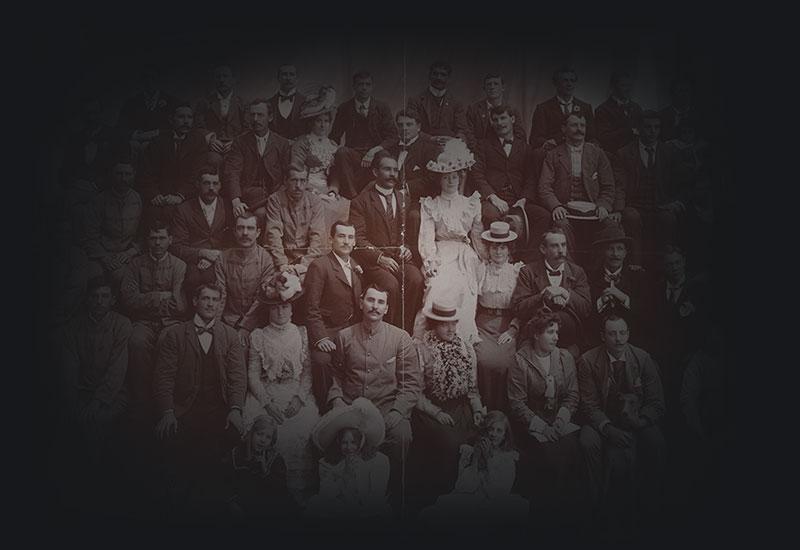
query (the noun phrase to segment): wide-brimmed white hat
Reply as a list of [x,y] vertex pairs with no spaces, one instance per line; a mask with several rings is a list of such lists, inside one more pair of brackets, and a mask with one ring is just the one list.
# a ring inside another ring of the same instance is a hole
[[433,300],[431,304],[423,309],[423,315],[428,318],[439,321],[458,321],[458,306],[453,302],[445,300]]
[[299,115],[300,119],[306,119],[315,117],[322,114],[334,111],[336,103],[336,92],[333,86],[329,85],[322,85],[314,94],[309,96],[301,106]]
[[323,452],[327,451],[341,430],[347,428],[357,428],[364,436],[366,445],[377,447],[382,443],[385,437],[385,423],[382,415],[375,405],[366,398],[358,397],[349,405],[332,409],[321,418],[314,428],[311,435],[313,443]]
[[470,168],[476,162],[473,154],[467,147],[466,143],[459,139],[451,139],[445,144],[444,149],[438,156],[436,160],[429,161],[426,166],[431,172],[440,173],[449,173]]
[[518,236],[516,232],[511,231],[509,223],[502,221],[495,221],[490,224],[490,228],[487,230],[482,232],[481,237],[484,241],[499,243],[507,243],[516,240]]

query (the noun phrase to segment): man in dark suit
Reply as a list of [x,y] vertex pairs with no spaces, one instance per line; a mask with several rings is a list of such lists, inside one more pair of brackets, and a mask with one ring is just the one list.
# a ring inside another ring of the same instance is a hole
[[[483,87],[486,97],[468,106],[466,111],[467,131],[467,144],[470,150],[475,150],[479,142],[494,135],[490,117],[490,110],[494,107],[505,105],[504,96],[505,87],[502,75],[498,74],[488,74],[484,79]],[[514,117],[513,136],[527,142],[527,136],[522,123],[522,118],[516,109],[510,108],[510,116]]]
[[175,107],[179,102],[176,98],[163,91],[161,87],[159,70],[152,66],[144,69],[140,75],[141,92],[126,100],[120,109],[117,125],[117,132],[120,140],[124,142],[132,141],[134,155],[144,150],[161,132],[169,133],[170,123]]
[[679,137],[678,130],[681,125],[687,124],[697,131],[699,135],[705,135],[702,117],[695,103],[695,87],[694,80],[688,75],[680,75],[670,83],[670,92],[671,104],[658,112],[662,122],[662,140],[668,141]]
[[215,90],[199,100],[195,108],[195,126],[208,131],[213,132],[214,136],[211,141],[210,146],[211,150],[218,155],[218,161],[230,151],[232,140],[245,130],[245,122],[246,110],[244,100],[234,91],[235,79],[232,68],[227,65],[219,65],[214,70]]
[[610,78],[611,95],[607,100],[597,107],[595,114],[595,125],[597,137],[600,146],[609,156],[613,156],[617,151],[635,139],[634,130],[642,110],[640,106],[630,98],[633,88],[633,79],[628,72],[614,72]]
[[[410,199],[404,190],[398,188],[398,176],[397,162],[389,154],[381,152],[373,161],[373,174],[375,178],[350,204],[350,220],[355,226],[358,246],[353,255],[365,267],[365,282],[374,283],[389,290],[390,296],[389,312],[392,324],[411,332],[416,314],[421,306],[424,281],[421,270],[414,264],[412,250],[417,250],[418,242],[404,238]],[[401,281],[404,297],[401,302]]]
[[[584,326],[591,312],[589,287],[586,274],[580,266],[567,260],[567,241],[564,232],[559,229],[550,229],[543,235],[540,249],[543,259],[529,263],[520,271],[516,287],[513,292],[511,301],[522,328],[533,317],[536,312],[544,308],[551,310],[559,317],[559,346],[566,349],[577,359],[584,339]],[[524,327],[520,332],[525,335],[529,332]]]
[[612,524],[612,528],[628,530],[633,526],[624,522],[634,522],[638,513],[644,518],[653,513],[658,501],[665,459],[665,443],[659,424],[665,412],[664,396],[658,366],[647,352],[629,344],[629,328],[625,318],[610,315],[603,323],[602,344],[588,351],[580,357],[577,367],[580,392],[580,410],[586,422],[581,429],[580,440],[586,461],[592,499],[595,505],[603,498],[603,509],[610,521],[623,524]]
[[373,97],[373,78],[369,72],[358,72],[353,77],[354,97],[344,102],[337,110],[329,138],[339,143],[340,147],[336,152],[333,167],[337,172],[341,195],[351,199],[359,193],[370,179],[369,167],[374,156],[380,148],[382,142],[397,137],[397,132],[393,122],[391,110],[388,104]]
[[279,84],[279,91],[269,98],[270,109],[274,116],[270,119],[269,128],[277,134],[292,141],[306,132],[305,121],[300,119],[300,111],[307,97],[296,91],[297,71],[295,65],[285,64],[278,68],[277,77]]
[[587,140],[592,140],[594,136],[593,113],[591,105],[575,97],[574,93],[577,81],[577,74],[572,68],[564,67],[554,71],[552,82],[556,88],[556,95],[550,99],[536,106],[532,119],[529,141],[535,150],[541,148],[545,153],[564,141],[561,128],[564,115],[572,113],[582,114],[586,117]]
[[642,265],[645,245],[649,243],[652,252],[658,252],[667,244],[676,240],[678,227],[685,216],[687,208],[681,166],[676,153],[672,147],[659,141],[661,120],[655,111],[645,111],[638,121],[639,137],[617,152],[614,164],[615,184],[615,199],[612,217],[621,221],[626,233],[633,239],[631,262],[636,265]]
[[312,390],[321,410],[327,407],[327,396],[331,383],[330,363],[332,353],[335,349],[334,339],[339,330],[357,322],[361,318],[358,303],[361,292],[361,276],[362,270],[350,256],[356,241],[356,231],[354,226],[346,222],[338,221],[332,225],[330,231],[332,251],[327,255],[317,258],[309,265],[304,282],[307,317],[306,321],[312,366]]
[[267,198],[282,185],[285,178],[285,170],[289,163],[291,142],[270,129],[270,122],[273,118],[274,112],[268,100],[256,99],[249,104],[250,130],[235,138],[229,154],[225,156],[222,173],[222,183],[231,202],[234,215],[238,216],[247,210],[254,212],[263,226],[265,220]]
[[[552,149],[547,153],[540,177],[538,191],[540,204],[550,212],[555,226],[560,227],[566,234],[573,258],[582,250],[578,245],[584,246],[594,240],[592,233],[601,230],[611,222],[609,216],[615,197],[615,188],[612,168],[607,156],[596,144],[586,142],[586,120],[584,115],[572,113],[563,117],[562,131],[567,141]],[[576,214],[567,210],[567,204],[572,201],[578,201],[594,203],[596,220],[571,219],[567,216]],[[580,240],[575,234],[580,231]]]
[[194,117],[192,106],[182,102],[175,107],[171,121],[171,132],[162,132],[148,147],[144,158],[139,185],[140,192],[145,203],[144,219],[149,220],[157,218],[170,222],[176,207],[187,199],[195,196],[193,183],[197,170],[207,159],[211,134],[204,130],[193,128]]
[[636,330],[636,342],[643,346],[648,345],[644,338],[647,332],[644,320],[649,314],[648,286],[650,282],[646,272],[640,268],[632,268],[626,261],[632,241],[618,225],[611,225],[599,233],[593,247],[601,259],[600,264],[588,274],[592,300],[593,317],[593,327],[587,331],[591,344],[599,345],[600,325],[603,318],[613,313],[624,316]]
[[456,137],[466,141],[468,132],[465,109],[462,103],[451,94],[447,88],[448,82],[453,69],[449,63],[441,61],[436,61],[429,68],[429,87],[417,96],[409,99],[406,107],[415,109],[420,114],[422,131],[434,137]]
[[247,373],[244,352],[235,329],[217,320],[222,298],[222,290],[214,285],[201,285],[193,298],[193,305],[196,313],[192,319],[169,327],[158,342],[154,379],[154,396],[159,419],[156,426],[156,435],[161,440],[168,439],[169,465],[181,491],[204,490],[215,474],[222,456],[232,448],[243,434],[242,410],[247,384]]
[[218,170],[214,165],[205,165],[198,173],[195,183],[197,198],[186,201],[177,208],[171,226],[172,241],[171,252],[188,264],[184,286],[187,296],[193,296],[195,288],[201,284],[212,284],[215,280],[213,263],[220,257],[222,250],[231,244],[231,228],[233,216],[230,207],[219,197],[221,186]]

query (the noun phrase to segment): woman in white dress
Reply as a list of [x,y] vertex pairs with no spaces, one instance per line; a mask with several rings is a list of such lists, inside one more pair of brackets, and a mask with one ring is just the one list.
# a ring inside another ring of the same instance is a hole
[[291,303],[302,295],[298,278],[293,273],[281,273],[276,276],[260,297],[262,303],[269,305],[269,325],[251,332],[248,362],[248,390],[245,402],[244,419],[246,428],[259,416],[266,412],[278,424],[277,449],[286,462],[287,476],[287,486],[291,495],[301,506],[305,503],[310,489],[315,483],[315,465],[310,438],[313,428],[319,420],[319,412],[311,391],[311,376],[306,329],[291,323],[292,311]]
[[[419,250],[423,263],[423,273],[426,279],[426,287],[423,299],[423,309],[429,309],[434,300],[458,304],[459,309],[458,334],[466,342],[472,344],[480,341],[475,320],[482,259],[486,257],[485,246],[481,239],[482,230],[480,194],[476,191],[469,197],[464,196],[461,191],[464,187],[468,170],[475,162],[473,155],[461,140],[454,139],[448,142],[436,161],[429,161],[427,170],[439,175],[440,193],[434,197],[422,197],[421,202],[421,221],[419,237]],[[421,338],[425,329],[425,317],[420,311],[415,322],[414,337]]]
[[317,195],[323,202],[327,228],[336,220],[348,219],[350,201],[340,195],[337,183],[330,178],[338,144],[328,137],[330,133],[335,110],[336,93],[332,86],[322,86],[316,95],[308,98],[301,108],[300,118],[308,123],[308,132],[295,140],[291,149],[291,166],[308,171],[308,189]]

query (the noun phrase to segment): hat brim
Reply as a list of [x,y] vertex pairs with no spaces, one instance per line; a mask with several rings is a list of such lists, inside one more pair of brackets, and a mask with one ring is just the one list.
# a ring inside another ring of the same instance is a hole
[[302,289],[301,291],[297,293],[291,297],[287,300],[261,298],[260,302],[265,305],[272,305],[287,304],[292,303],[299,299],[299,298],[303,296],[304,292]]
[[455,167],[454,166],[441,164],[434,161],[432,161],[426,166],[427,170],[434,173],[443,174],[455,172],[468,169],[472,167],[477,162],[474,160],[470,160]]
[[351,404],[344,407],[334,408],[324,414],[312,431],[312,440],[319,450],[325,453],[335,440],[338,433],[345,428],[357,428],[365,437],[365,444],[375,448],[382,443],[385,437],[385,422],[380,412],[373,403],[362,397],[358,397]]
[[625,244],[629,249],[633,243],[633,238],[626,236],[621,237],[613,238],[600,239],[593,242],[591,246],[596,247],[613,243],[621,242]]
[[306,120],[321,115],[321,114],[332,113],[336,110],[336,107],[326,107],[312,112],[300,113],[299,118],[301,120]]
[[438,315],[433,313],[431,309],[423,309],[422,313],[426,318],[439,321],[443,321],[447,322],[452,321],[458,321],[458,311],[457,309],[455,315],[447,317]]
[[[510,209],[504,217],[503,220],[507,222],[506,218],[510,215],[517,213],[521,216],[523,223],[524,235],[518,235],[518,237],[526,243],[530,238],[530,226],[528,216],[525,208],[515,206]],[[513,228],[513,224],[511,224]]]
[[514,231],[509,231],[509,237],[500,238],[492,237],[490,229],[481,233],[481,239],[488,242],[501,243],[506,243],[514,241],[518,238],[518,234]]

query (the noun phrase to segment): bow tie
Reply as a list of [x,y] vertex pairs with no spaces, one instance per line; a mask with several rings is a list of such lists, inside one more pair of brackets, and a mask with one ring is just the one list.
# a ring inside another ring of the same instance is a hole
[[620,281],[621,277],[621,273],[613,274],[605,273],[604,278],[608,283],[612,282],[617,283]]
[[279,98],[280,102],[289,101],[293,101],[295,96],[294,92],[293,94],[287,95],[280,95]]
[[508,145],[513,145],[513,141],[509,139],[504,139],[502,143],[503,146]]
[[562,272],[559,270],[551,270],[547,268],[546,268],[548,276],[557,277],[562,275]]
[[204,327],[195,325],[195,328],[197,335],[202,335],[200,334],[206,333],[213,334],[212,329],[211,327]]

